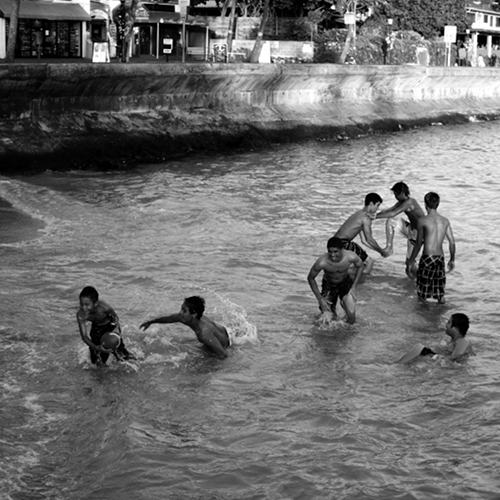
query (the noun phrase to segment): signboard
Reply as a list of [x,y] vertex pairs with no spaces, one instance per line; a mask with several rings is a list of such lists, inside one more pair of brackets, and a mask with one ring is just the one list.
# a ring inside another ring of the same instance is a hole
[[446,44],[448,44],[455,43],[457,38],[457,26],[451,25],[446,25],[444,28],[444,40]]
[[170,54],[172,53],[173,45],[173,39],[169,38],[163,38],[162,41],[162,53],[165,54]]
[[344,24],[347,25],[354,25],[356,21],[354,13],[349,13],[349,12],[344,14]]
[[179,0],[179,9],[181,18],[186,18],[187,12],[187,8],[188,8],[190,4],[190,0]]
[[225,44],[214,44],[213,47],[213,58],[214,62],[227,62],[227,45]]
[[109,47],[108,43],[93,43],[93,47],[92,62],[95,63],[110,63],[109,51]]

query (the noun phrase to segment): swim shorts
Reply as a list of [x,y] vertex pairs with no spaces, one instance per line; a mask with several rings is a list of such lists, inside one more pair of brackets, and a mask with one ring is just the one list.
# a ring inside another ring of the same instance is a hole
[[368,254],[356,243],[350,240],[346,239],[341,239],[343,246],[344,249],[352,251],[358,255],[361,259],[364,263],[368,257]]
[[421,356],[431,355],[435,355],[436,353],[431,349],[427,347],[423,347],[420,353]]
[[353,280],[347,275],[342,282],[338,283],[329,283],[323,276],[321,295],[327,299],[331,304],[331,308],[332,312],[336,313],[336,305],[338,298],[342,299],[346,295],[348,294],[353,284]]
[[445,293],[446,276],[445,275],[445,263],[443,255],[422,255],[417,271],[417,294],[421,299],[434,298],[440,301]]
[[[112,321],[104,325],[98,325],[92,324],[90,332],[90,338],[95,345],[100,345],[102,336],[107,333],[111,333],[112,332],[120,336],[120,343],[117,349],[113,353],[118,360],[117,354],[123,355],[124,359],[128,359],[132,357],[130,353],[125,346],[123,339],[120,333],[117,329],[117,322]],[[97,361],[99,356],[102,362],[105,364],[110,354],[106,352],[97,352],[89,346],[91,362],[95,364]]]
[[402,219],[401,218],[401,222],[400,229],[401,233],[408,239],[409,243],[414,246],[416,244],[417,234],[418,233],[417,229],[412,227],[409,221]]

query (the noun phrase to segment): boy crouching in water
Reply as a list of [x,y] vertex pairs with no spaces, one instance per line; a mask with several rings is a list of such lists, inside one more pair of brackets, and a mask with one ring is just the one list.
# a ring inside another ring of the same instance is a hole
[[[121,333],[121,329],[118,316],[111,306],[99,299],[98,291],[93,286],[87,286],[81,290],[79,297],[80,307],[76,315],[80,333],[82,339],[89,347],[91,363],[96,364],[105,364],[110,354],[113,353],[116,359],[120,361],[124,359],[136,359],[125,347]],[[88,331],[87,326],[87,322],[91,323],[90,333]]]
[[416,359],[421,356],[428,356],[443,355],[454,361],[458,361],[469,355],[474,355],[471,342],[466,336],[469,326],[469,320],[468,316],[462,313],[453,313],[447,321],[445,328],[445,333],[451,338],[451,342],[444,348],[434,350],[421,344],[417,344],[414,348],[400,359],[397,363],[408,363]]

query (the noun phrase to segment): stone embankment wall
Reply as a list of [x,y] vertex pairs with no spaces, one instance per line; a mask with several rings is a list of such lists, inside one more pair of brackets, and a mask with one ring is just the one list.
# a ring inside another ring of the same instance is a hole
[[417,125],[463,121],[474,115],[496,118],[500,113],[500,71],[495,68],[450,68],[407,66],[389,66],[202,64],[83,64],[0,64],[0,169],[40,167],[102,167],[164,160],[195,151],[254,147],[270,141],[287,141],[308,138],[345,138],[382,130],[395,130]]

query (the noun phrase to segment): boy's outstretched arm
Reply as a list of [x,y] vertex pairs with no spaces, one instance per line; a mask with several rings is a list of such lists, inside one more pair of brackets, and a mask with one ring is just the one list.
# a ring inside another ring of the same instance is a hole
[[377,219],[386,218],[391,218],[403,212],[407,207],[407,203],[403,202],[404,203],[397,203],[391,207],[380,211],[376,214],[375,218]]
[[159,324],[164,324],[171,323],[182,322],[181,318],[179,314],[179,313],[169,315],[160,317],[143,322],[139,327],[145,331],[152,324],[158,323]]
[[372,235],[371,220],[365,218],[363,222],[362,228],[362,232],[365,239],[365,243],[371,248],[379,253],[384,257],[388,256],[387,252],[379,245]]
[[79,310],[76,315],[80,335],[84,343],[90,348],[97,352],[103,349],[99,346],[95,345],[92,341],[87,331],[86,319],[82,316]]

